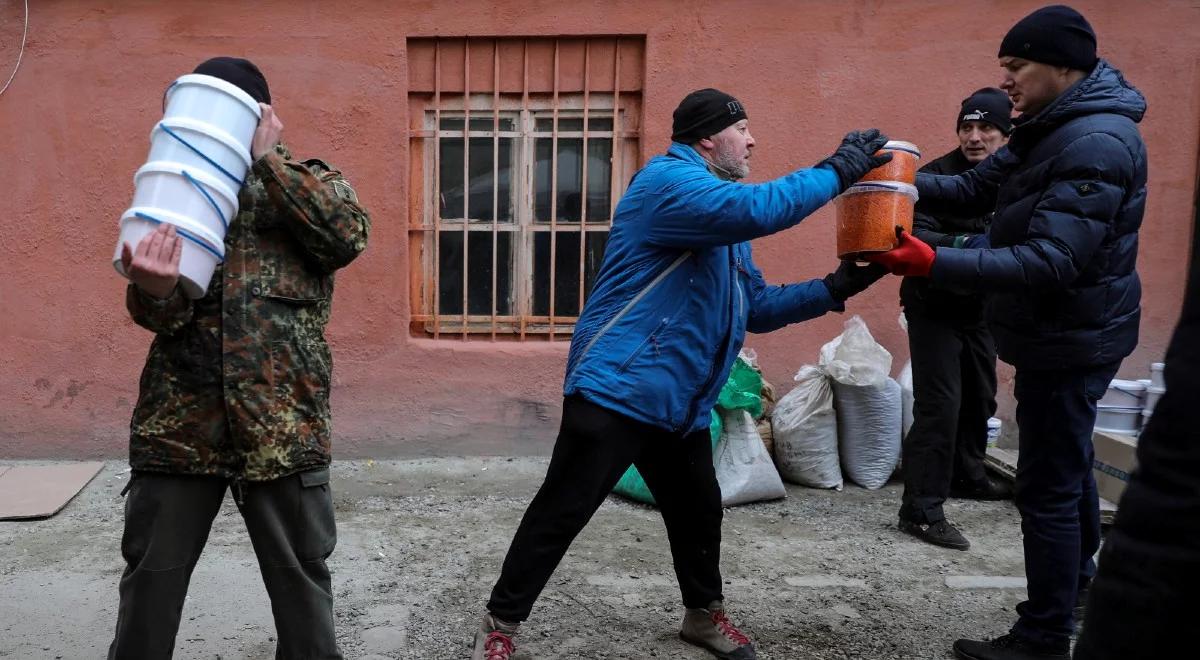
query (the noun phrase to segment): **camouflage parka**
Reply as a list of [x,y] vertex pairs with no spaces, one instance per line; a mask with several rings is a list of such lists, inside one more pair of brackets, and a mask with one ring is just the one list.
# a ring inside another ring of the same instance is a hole
[[126,306],[135,323],[155,333],[141,378],[139,397],[131,420],[130,463],[134,470],[216,476],[249,481],[269,480],[329,465],[331,458],[329,401],[332,361],[324,333],[330,314],[335,271],[347,265],[366,248],[370,222],[348,181],[321,160],[295,162],[282,144],[255,162],[239,194],[239,212],[227,231],[225,262],[218,266],[204,298],[190,301],[178,286],[166,300],[147,296],[131,283],[126,290]]

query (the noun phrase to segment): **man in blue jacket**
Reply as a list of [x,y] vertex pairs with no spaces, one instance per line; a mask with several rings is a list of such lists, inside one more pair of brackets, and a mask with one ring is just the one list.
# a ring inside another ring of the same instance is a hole
[[779,286],[768,286],[752,260],[749,241],[792,227],[891,156],[874,156],[887,139],[875,130],[848,134],[836,152],[822,163],[766,183],[745,185],[736,181],[747,176],[754,142],[743,106],[733,96],[705,88],[686,96],[674,113],[672,146],[637,173],[617,208],[598,280],[575,328],[566,371],[562,423],[544,483],[526,511],[505,560],[475,643],[474,660],[506,660],[514,651],[514,635],[569,546],[631,463],[637,466],[661,510],[686,611],[680,637],[722,658],[755,659],[753,643],[725,616],[719,564],[722,510],[709,439],[709,413],[748,332],[767,332],[835,310],[887,272],[882,267],[844,263],[826,278]]
[[1080,13],[1062,5],[1041,8],[1017,23],[1004,38],[999,51],[1003,85],[1020,114],[1008,145],[974,169],[958,176],[918,175],[917,185],[922,198],[956,202],[965,208],[996,209],[988,233],[991,249],[933,248],[904,233],[899,248],[875,257],[897,274],[929,277],[934,284],[961,290],[989,292],[988,316],[1001,359],[1016,366],[1015,395],[1018,401],[1019,453],[1015,497],[1022,519],[1029,598],[1017,606],[1019,619],[1010,633],[990,642],[960,640],[953,645],[959,658],[997,660],[1068,657],[1074,611],[1096,570],[1092,558],[1100,542],[1098,495],[1092,473],[1092,436],[1097,404],[1122,361],[1137,345],[1141,288],[1136,270],[1137,238],[1146,202],[1147,154],[1137,126],[1147,108],[1144,98],[1111,64],[1097,58],[1095,32]]

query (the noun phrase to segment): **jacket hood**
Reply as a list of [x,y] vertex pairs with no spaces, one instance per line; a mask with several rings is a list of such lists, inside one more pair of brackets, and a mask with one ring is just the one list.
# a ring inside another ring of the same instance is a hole
[[1021,117],[1015,121],[1022,126],[1043,125],[1055,126],[1078,116],[1102,113],[1116,114],[1127,117],[1136,123],[1141,121],[1147,109],[1147,103],[1142,93],[1125,80],[1121,72],[1102,58],[1089,75],[1077,83],[1035,116],[1029,118]]

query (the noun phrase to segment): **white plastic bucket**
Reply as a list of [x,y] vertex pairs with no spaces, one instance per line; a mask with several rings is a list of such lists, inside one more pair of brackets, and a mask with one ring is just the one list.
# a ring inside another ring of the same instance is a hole
[[167,90],[164,111],[164,119],[188,119],[209,124],[222,130],[243,145],[245,152],[250,153],[251,142],[261,116],[261,111],[257,102],[237,86],[215,77],[199,74],[188,74],[177,79]]
[[1095,429],[1099,430],[1125,434],[1136,434],[1140,427],[1142,416],[1142,407],[1113,407],[1099,406],[1097,412]]
[[206,172],[225,182],[231,188],[240,189],[251,163],[250,152],[232,136],[211,124],[185,118],[166,119],[156,124],[150,135],[151,146],[147,162],[174,162],[186,167],[190,170]]
[[1151,375],[1151,383],[1154,387],[1165,388],[1165,381],[1163,375],[1165,364],[1163,363],[1153,363],[1150,365]]
[[995,447],[999,439],[1002,427],[1002,420],[996,417],[992,417],[987,420],[987,447]]
[[1156,405],[1167,389],[1160,387],[1150,386],[1147,391],[1147,395],[1144,407],[1144,412],[1148,415],[1152,413]]
[[1110,382],[1107,392],[1099,402],[1100,407],[1132,407],[1139,408],[1143,406],[1146,394],[1147,386],[1139,381],[1115,379]]
[[188,298],[195,299],[203,297],[218,263],[222,262],[225,254],[224,245],[203,226],[187,218],[164,210],[134,207],[126,211],[121,218],[119,238],[113,260],[114,267],[121,276],[126,276],[121,259],[123,244],[128,244],[133,252],[142,238],[154,231],[160,222],[168,222],[176,226],[179,234],[183,239],[180,272],[181,284]]
[[167,161],[148,162],[138,170],[134,177],[136,189],[131,206],[162,209],[203,224],[223,243],[227,224],[231,222],[238,209],[237,192],[214,175]]

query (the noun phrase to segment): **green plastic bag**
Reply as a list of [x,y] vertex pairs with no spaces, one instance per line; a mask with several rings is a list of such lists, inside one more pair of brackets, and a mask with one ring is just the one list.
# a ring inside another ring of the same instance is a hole
[[[709,428],[712,448],[715,450],[722,433],[721,410],[747,410],[755,418],[761,417],[763,411],[761,398],[762,380],[761,375],[740,355],[732,367],[729,377],[718,395],[717,406],[711,411]],[[614,493],[642,503],[654,505],[655,501],[636,466],[630,466],[613,489]]]
[[755,419],[761,418],[763,411],[761,395],[763,381],[760,373],[747,361],[740,355],[731,369],[730,375],[718,396],[717,407],[726,412],[737,410],[746,410]]

